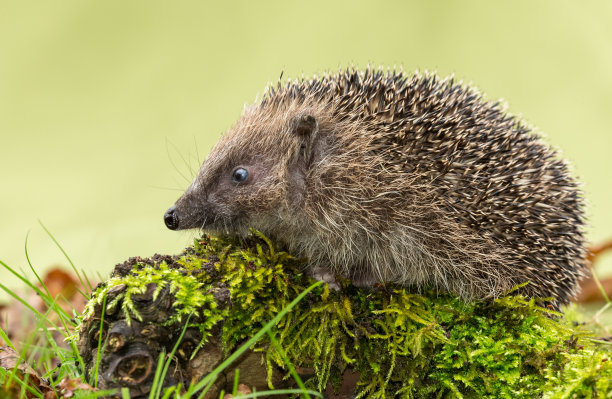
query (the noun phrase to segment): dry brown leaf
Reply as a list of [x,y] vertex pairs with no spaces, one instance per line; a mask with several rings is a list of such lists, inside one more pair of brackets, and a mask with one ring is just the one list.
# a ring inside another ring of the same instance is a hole
[[[10,381],[6,381],[0,386],[0,390],[4,392],[9,397],[19,397],[22,390],[22,382],[45,395],[50,392],[52,393],[52,389],[45,380],[41,379],[37,373],[28,365],[24,362],[22,362],[18,353],[8,346],[2,346],[0,349],[0,367],[8,372],[13,372],[14,378]],[[30,398],[36,397],[34,394],[26,390],[25,397]]]

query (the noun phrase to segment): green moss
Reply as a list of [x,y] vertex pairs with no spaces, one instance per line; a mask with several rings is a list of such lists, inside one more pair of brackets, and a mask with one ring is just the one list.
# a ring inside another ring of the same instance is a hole
[[[592,342],[585,332],[570,326],[568,322],[520,296],[507,297],[494,301],[466,303],[452,296],[429,293],[418,295],[400,287],[367,291],[357,289],[347,282],[341,282],[341,290],[331,291],[325,286],[315,289],[276,326],[275,335],[294,366],[314,368],[316,376],[307,384],[321,390],[329,383],[337,386],[347,368],[360,372],[357,397],[384,398],[397,396],[411,398],[612,398],[612,363],[610,347]],[[183,321],[189,313],[194,315],[192,323],[203,333],[202,344],[220,321],[224,349],[229,352],[257,331],[313,282],[299,270],[304,262],[284,252],[277,252],[265,237],[259,236],[243,244],[226,238],[208,237],[199,240],[177,261],[186,269],[171,268],[164,262],[154,265],[138,264],[128,276],[112,278],[97,289],[84,315],[88,318],[110,289],[121,284],[127,287],[110,305],[121,306],[127,318],[140,318],[132,305],[132,296],[145,293],[149,283],[157,283],[155,295],[168,285],[176,300],[168,324]],[[254,348],[265,353],[269,369],[274,365],[284,367],[283,357],[265,337]],[[213,292],[220,287],[229,290],[230,306],[219,306]]]

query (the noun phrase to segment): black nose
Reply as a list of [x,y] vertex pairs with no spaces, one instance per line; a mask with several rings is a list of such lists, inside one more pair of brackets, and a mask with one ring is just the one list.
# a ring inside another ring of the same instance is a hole
[[176,211],[176,207],[172,205],[172,207],[168,209],[164,215],[164,221],[167,227],[172,230],[176,230],[178,228],[179,224],[179,220],[178,215]]

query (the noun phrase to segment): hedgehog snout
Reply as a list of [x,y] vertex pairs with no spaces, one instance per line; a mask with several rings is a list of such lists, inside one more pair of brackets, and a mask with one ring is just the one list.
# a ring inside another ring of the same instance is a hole
[[195,228],[204,228],[217,218],[217,208],[214,203],[207,200],[208,196],[198,191],[188,189],[164,214],[164,222],[168,229],[173,230],[183,230]]
[[179,218],[178,213],[176,210],[176,206],[172,206],[165,212],[164,217],[164,221],[167,227],[168,228],[172,230],[177,230],[179,226]]

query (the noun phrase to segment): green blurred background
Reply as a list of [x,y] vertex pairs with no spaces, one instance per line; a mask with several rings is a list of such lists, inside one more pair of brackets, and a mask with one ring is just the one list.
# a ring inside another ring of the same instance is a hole
[[[0,259],[16,268],[26,267],[24,241],[28,230],[31,262],[40,270],[66,261],[38,224],[39,218],[59,240],[78,267],[105,277],[114,264],[130,256],[179,252],[195,234],[167,231],[161,216],[186,187],[202,159],[220,135],[236,120],[245,104],[252,102],[270,81],[276,81],[283,70],[285,77],[298,77],[355,65],[403,66],[406,71],[429,69],[473,83],[491,99],[505,98],[511,110],[542,130],[551,144],[560,149],[582,181],[589,204],[589,238],[597,242],[612,236],[612,192],[610,185],[612,134],[612,1],[590,1],[373,1],[245,2],[77,0],[44,2],[0,0]],[[601,275],[612,273],[612,256],[601,262]],[[14,288],[19,284],[3,270],[1,282]]]

